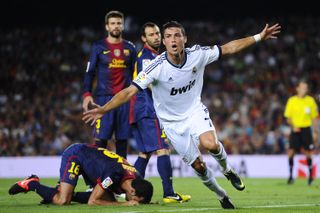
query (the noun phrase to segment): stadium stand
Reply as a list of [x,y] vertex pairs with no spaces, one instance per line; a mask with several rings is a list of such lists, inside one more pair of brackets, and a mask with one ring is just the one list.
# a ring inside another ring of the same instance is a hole
[[[91,129],[81,121],[81,91],[84,73],[91,42],[103,36],[100,29],[85,27],[79,28],[16,28],[3,30],[0,36],[0,141],[0,156],[59,155],[71,142],[91,142]],[[320,34],[320,18],[316,17],[289,17],[277,19],[284,28],[278,40],[255,46],[252,51],[246,51],[234,57],[224,58],[219,62],[208,66],[206,70],[203,100],[209,108],[220,137],[225,145],[226,151],[230,154],[281,154],[285,153],[290,128],[282,117],[286,99],[294,93],[294,85],[300,77],[305,77],[310,81],[311,93],[315,98],[319,94],[320,88]],[[234,39],[260,31],[265,21],[247,18],[239,20],[190,22],[182,22],[188,31],[188,46],[198,43],[202,45],[221,44]],[[126,38],[136,42],[137,48],[141,47],[139,35],[132,27],[126,34]],[[135,153],[134,145],[131,145],[129,153]]]

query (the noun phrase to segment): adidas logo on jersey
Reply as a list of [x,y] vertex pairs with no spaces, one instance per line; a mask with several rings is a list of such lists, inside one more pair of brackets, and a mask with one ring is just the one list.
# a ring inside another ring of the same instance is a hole
[[177,88],[177,90],[174,86],[171,90],[171,91],[170,95],[173,96],[178,94],[178,93],[180,94],[185,93],[190,90],[191,90],[191,89],[195,84],[196,80],[192,80],[194,81],[190,81],[189,84],[180,88]]

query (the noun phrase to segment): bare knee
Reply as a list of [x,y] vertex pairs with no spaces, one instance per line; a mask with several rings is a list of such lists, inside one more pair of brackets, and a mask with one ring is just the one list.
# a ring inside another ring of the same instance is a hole
[[215,131],[208,131],[210,132],[206,132],[200,135],[200,142],[201,146],[205,148],[207,150],[214,153],[219,152],[219,144]]
[[206,170],[206,166],[205,163],[198,158],[192,163],[191,167],[192,166],[198,173],[203,174],[204,174]]
[[146,153],[142,152],[138,152],[140,153],[138,154],[140,158],[147,159],[149,159],[151,156],[152,152]]
[[218,153],[220,151],[220,147],[219,143],[217,143],[213,141],[212,141],[209,146],[208,149],[208,151],[214,153]]
[[60,205],[67,205],[71,203],[72,202],[65,198],[60,198],[58,199],[53,199],[53,204]]
[[52,199],[52,203],[56,205],[67,205],[71,203],[72,194],[68,194],[65,196],[64,196],[59,192],[55,194]]
[[295,154],[295,150],[293,149],[289,149],[288,152],[288,157],[290,158],[294,156]]
[[88,201],[88,205],[94,206],[92,205],[97,205],[95,201],[96,200],[89,199]]
[[203,144],[205,144],[204,148],[210,152],[213,153],[219,153],[220,149],[220,146],[218,142],[214,140],[209,139]]
[[160,149],[156,151],[157,155],[160,156],[165,155],[169,155],[170,153],[168,149]]

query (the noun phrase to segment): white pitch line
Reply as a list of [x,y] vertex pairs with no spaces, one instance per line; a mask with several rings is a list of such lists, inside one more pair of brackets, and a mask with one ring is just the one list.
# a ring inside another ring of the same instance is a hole
[[[242,209],[259,208],[278,208],[297,207],[302,207],[315,206],[319,206],[320,208],[320,203],[316,204],[295,204],[277,205],[271,205],[253,206],[244,206],[237,209]],[[222,210],[221,206],[220,208],[215,207],[217,208],[198,208],[178,209],[162,210],[158,210],[154,212],[184,212],[197,211],[195,212],[210,210]],[[141,213],[150,212],[148,211],[131,211],[129,212],[126,213]]]

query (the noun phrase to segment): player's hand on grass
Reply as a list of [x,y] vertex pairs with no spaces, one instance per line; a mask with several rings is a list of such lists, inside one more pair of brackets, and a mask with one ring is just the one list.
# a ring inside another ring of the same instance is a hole
[[84,112],[83,115],[82,120],[86,122],[84,123],[90,123],[91,126],[95,124],[96,120],[102,118],[104,114],[103,109],[100,105],[93,103],[92,102],[92,106],[95,108]]
[[134,206],[139,205],[139,202],[135,200],[129,200],[131,201],[124,202],[123,205],[126,206]]
[[278,38],[277,37],[277,33],[278,35],[281,31],[280,32],[281,27],[278,23],[276,24],[272,25],[274,26],[269,27],[269,24],[266,24],[264,29],[262,30],[260,34],[261,38],[261,40],[274,39]]

